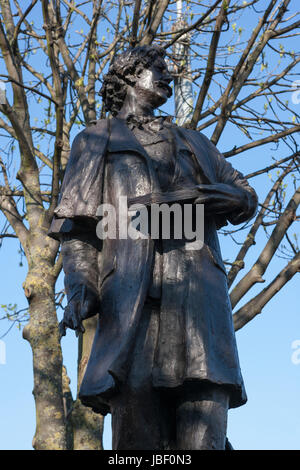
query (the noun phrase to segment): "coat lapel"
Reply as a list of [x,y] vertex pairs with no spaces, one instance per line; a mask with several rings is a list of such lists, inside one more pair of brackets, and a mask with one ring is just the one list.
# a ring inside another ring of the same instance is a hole
[[145,155],[146,153],[144,149],[127,126],[123,120],[114,117],[111,121],[111,131],[109,144],[108,151],[112,153],[118,153],[126,151],[135,152],[140,154]]
[[[144,156],[148,164],[149,170],[153,184],[152,191],[156,190],[160,191],[156,176],[153,170],[151,160],[149,156],[143,147],[139,142],[134,135],[122,120],[114,118],[111,125],[111,134],[108,149],[109,152],[123,152],[125,151],[136,152]],[[213,159],[205,141],[199,132],[177,127],[174,126],[174,135],[178,140],[182,139],[184,143],[192,152],[195,156],[202,172],[208,183],[215,183],[216,181],[215,169],[213,163]]]
[[195,131],[182,128],[177,128],[177,132],[187,145],[195,156],[202,172],[204,176],[207,180],[207,183],[211,183],[211,184],[216,182],[216,177],[214,164],[214,160],[205,141],[200,133]]
[[149,173],[151,185],[151,192],[160,192],[159,184],[152,165],[151,159],[146,151],[126,125],[123,120],[115,118],[111,119],[111,130],[109,142],[108,147],[108,151],[112,153],[121,153],[125,151],[134,152],[139,154],[143,156],[146,161]]
[[[62,188],[59,204],[55,211],[56,218],[70,218],[81,216],[95,218],[97,207],[101,203],[104,163],[106,151],[121,153],[125,151],[134,152],[144,157],[149,173],[151,185],[151,192],[160,192],[160,187],[149,156],[146,151],[123,121],[116,118],[109,120],[99,120],[96,125],[85,129],[77,138],[73,145]],[[181,138],[194,154],[201,170],[208,183],[216,182],[214,159],[204,139],[200,133],[174,126],[174,134]]]

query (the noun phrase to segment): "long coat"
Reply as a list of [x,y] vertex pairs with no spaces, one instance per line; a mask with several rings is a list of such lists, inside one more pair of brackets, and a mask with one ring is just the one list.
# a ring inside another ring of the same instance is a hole
[[[240,187],[243,195],[239,209],[225,216],[206,217],[204,245],[199,254],[199,265],[196,271],[196,281],[192,279],[194,296],[190,300],[199,304],[199,319],[189,323],[191,331],[201,328],[200,341],[185,346],[188,351],[190,365],[182,379],[200,379],[232,388],[230,407],[239,406],[246,400],[239,364],[224,265],[222,259],[216,230],[227,223],[226,218],[235,225],[247,220],[255,213],[257,202],[255,192],[239,172],[233,169],[210,141],[199,132],[174,126],[174,132],[187,143],[196,158],[203,180],[206,184],[223,183]],[[97,258],[97,265],[93,262],[85,264],[82,275],[88,282],[92,282],[101,299],[101,313],[90,357],[81,386],[79,395],[83,403],[105,414],[109,409],[107,405],[110,397],[126,379],[130,368],[139,325],[149,285],[153,258],[153,239],[135,240],[129,238],[125,240],[104,240],[102,244],[92,243],[92,257]],[[148,154],[122,120],[101,120],[86,129],[75,138],[62,187],[60,200],[50,232],[51,236],[61,239],[76,232],[76,224],[86,228],[90,239],[92,231],[96,235],[92,222],[98,223],[97,208],[103,202],[108,202],[116,206],[120,195],[132,197],[159,191],[159,185]],[[168,386],[168,379],[171,386],[179,377],[169,377],[165,365],[158,361],[155,365],[154,386]],[[70,253],[68,262],[64,263],[67,272],[69,263],[76,265],[76,257]],[[161,347],[160,357],[168,356],[168,345]],[[108,154],[117,156],[112,165],[107,159]],[[77,267],[79,271],[83,264],[82,259]]]

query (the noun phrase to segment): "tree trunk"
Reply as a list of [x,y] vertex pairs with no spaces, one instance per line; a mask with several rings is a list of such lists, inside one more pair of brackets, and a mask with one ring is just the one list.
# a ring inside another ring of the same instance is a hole
[[[103,450],[102,438],[104,419],[102,415],[95,413],[89,408],[83,405],[77,397],[73,407],[72,416],[74,443],[74,450]],[[97,322],[97,316],[84,321],[85,333],[79,336],[78,346],[78,392],[83,377],[90,354],[96,328]]]
[[30,321],[23,330],[23,336],[31,345],[33,356],[34,386],[33,394],[35,399],[36,413],[36,431],[33,440],[33,447],[37,450],[63,450],[67,449],[66,438],[66,431],[63,400],[62,377],[62,356],[54,298],[54,283],[41,275],[41,271],[33,273],[29,272],[23,287],[29,302]]

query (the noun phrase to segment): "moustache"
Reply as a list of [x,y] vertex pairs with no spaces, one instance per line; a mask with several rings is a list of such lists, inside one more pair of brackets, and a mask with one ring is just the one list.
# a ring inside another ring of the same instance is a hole
[[162,80],[155,81],[155,83],[157,87],[165,89],[167,91],[168,97],[171,97],[172,95],[172,89],[167,82]]

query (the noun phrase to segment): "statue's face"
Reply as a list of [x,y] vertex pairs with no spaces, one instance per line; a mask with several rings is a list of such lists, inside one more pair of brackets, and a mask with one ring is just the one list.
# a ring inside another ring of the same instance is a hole
[[162,57],[157,57],[150,67],[138,69],[136,74],[137,78],[134,89],[139,98],[145,103],[155,109],[165,103],[172,94],[172,90],[169,84],[173,79],[173,78],[168,71],[167,65],[165,61]]

